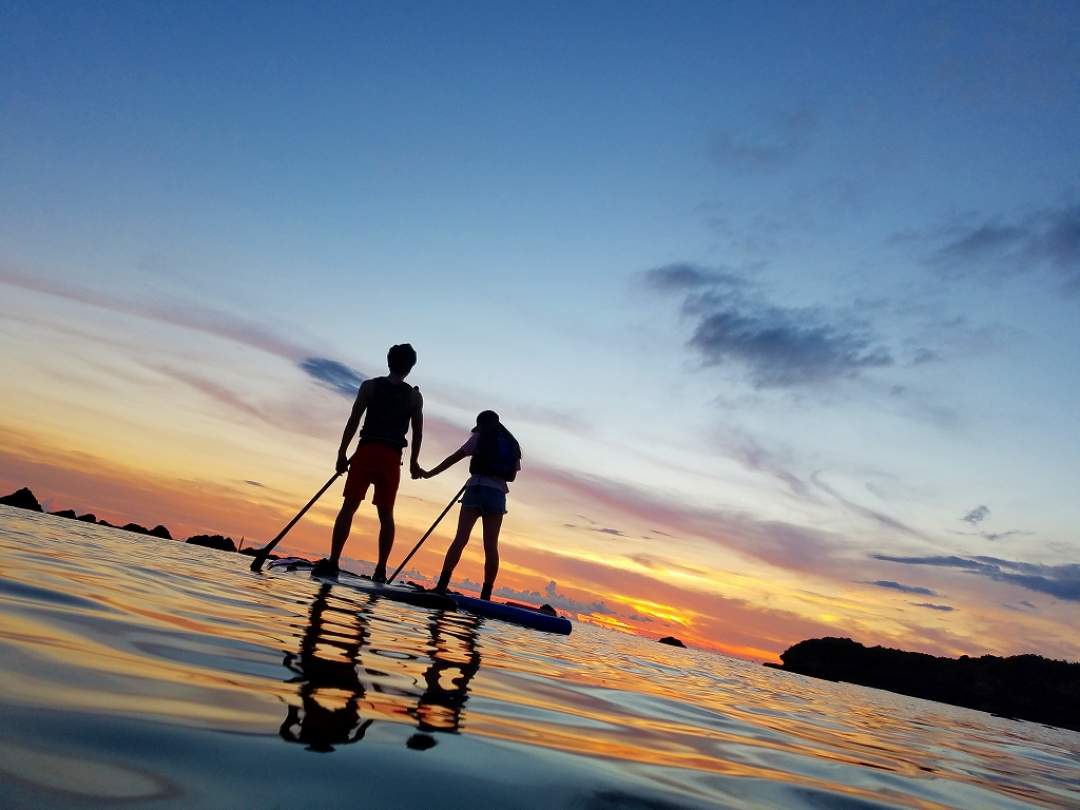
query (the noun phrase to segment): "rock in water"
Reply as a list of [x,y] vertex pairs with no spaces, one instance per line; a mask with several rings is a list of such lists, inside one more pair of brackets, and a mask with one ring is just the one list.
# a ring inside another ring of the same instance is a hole
[[33,511],[42,512],[42,507],[30,489],[24,487],[7,496],[0,498],[0,504]]
[[95,515],[91,513],[80,515],[76,518],[79,521],[91,523],[98,523],[97,519]]
[[197,545],[224,551],[235,552],[236,548],[234,541],[230,538],[219,535],[196,535],[198,536],[189,537],[185,542],[189,544]]
[[681,640],[675,637],[671,636],[666,636],[659,639],[659,643],[678,647],[685,648],[686,646]]
[[123,530],[133,532],[139,534],[149,534],[149,530],[142,526],[138,524],[132,523],[128,523],[122,527]]
[[62,510],[52,513],[53,515],[70,519],[76,519],[77,517],[75,511],[69,509],[65,510]]
[[171,540],[172,537],[168,529],[164,526],[159,524],[149,531],[148,534],[159,538]]

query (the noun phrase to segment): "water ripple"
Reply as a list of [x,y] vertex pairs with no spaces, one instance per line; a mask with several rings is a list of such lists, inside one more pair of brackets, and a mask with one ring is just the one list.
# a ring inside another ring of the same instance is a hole
[[341,586],[324,586],[301,574],[251,574],[247,558],[0,507],[0,656],[5,722],[0,728],[0,774],[8,806],[62,805],[88,801],[176,806],[355,805],[354,797],[401,806],[550,806],[672,808],[708,806],[964,807],[1080,806],[1080,735],[855,686],[818,681],[705,652],[672,648],[582,625],[570,637],[550,636],[458,613],[407,606]]

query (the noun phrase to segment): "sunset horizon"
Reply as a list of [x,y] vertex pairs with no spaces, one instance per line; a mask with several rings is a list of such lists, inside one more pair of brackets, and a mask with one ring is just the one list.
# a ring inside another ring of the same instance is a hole
[[0,794],[11,807],[409,807],[738,808],[1069,806],[1080,802],[1080,158],[1080,4],[1066,0],[823,2],[336,2],[0,0],[0,665]]

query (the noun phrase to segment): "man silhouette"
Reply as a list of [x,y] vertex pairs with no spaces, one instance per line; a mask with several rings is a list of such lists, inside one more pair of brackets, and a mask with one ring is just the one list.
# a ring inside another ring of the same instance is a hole
[[[401,344],[390,347],[387,356],[389,375],[364,381],[360,387],[341,440],[336,465],[338,472],[349,470],[343,493],[343,504],[334,524],[330,556],[315,565],[312,573],[325,576],[337,574],[341,554],[350,533],[353,518],[370,485],[374,490],[372,501],[377,510],[380,524],[378,561],[372,579],[385,582],[387,561],[392,548],[395,528],[393,512],[408,429],[412,428],[410,471],[413,478],[419,477],[418,456],[422,441],[423,417],[423,400],[418,388],[404,381],[418,359],[411,345]],[[346,451],[364,416],[357,448],[350,460]]]

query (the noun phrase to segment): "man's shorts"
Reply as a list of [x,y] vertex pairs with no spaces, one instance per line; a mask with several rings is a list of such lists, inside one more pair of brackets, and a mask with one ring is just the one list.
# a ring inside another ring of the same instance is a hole
[[474,485],[466,488],[461,500],[461,506],[466,507],[472,507],[478,509],[481,515],[506,514],[506,494],[494,487],[482,485]]
[[401,461],[402,451],[390,445],[377,442],[371,442],[360,445],[351,460],[343,494],[346,499],[364,500],[369,486],[373,486],[374,490],[372,501],[376,506],[393,506],[400,481]]

